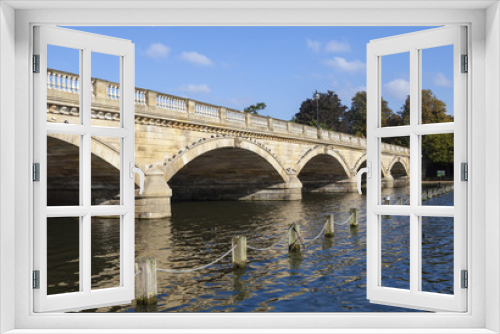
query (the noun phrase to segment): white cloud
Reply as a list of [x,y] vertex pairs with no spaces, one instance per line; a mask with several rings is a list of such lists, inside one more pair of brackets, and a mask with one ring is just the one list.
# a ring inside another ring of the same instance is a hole
[[213,62],[206,56],[193,51],[190,52],[183,52],[181,55],[181,59],[198,65],[209,66],[213,66]]
[[325,46],[325,51],[328,52],[333,53],[350,52],[351,50],[351,46],[347,43],[334,40],[330,40]]
[[193,94],[204,93],[209,93],[212,91],[211,90],[207,84],[202,84],[198,85],[192,84],[187,84],[189,85],[184,85],[179,88],[182,91]]
[[340,84],[338,82],[334,81],[332,84],[333,89],[339,96],[341,100],[344,105],[350,106],[352,97],[358,92],[362,91],[366,91],[366,86],[354,86],[351,82],[347,81]]
[[384,94],[386,93],[391,97],[399,101],[404,101],[406,98],[410,93],[410,84],[407,80],[400,78],[391,81],[383,85],[384,90]]
[[157,59],[166,58],[170,51],[170,48],[165,45],[161,43],[152,43],[145,52],[146,55],[152,58]]
[[308,38],[306,41],[307,45],[307,48],[312,50],[314,53],[318,53],[320,51],[321,43],[319,41],[315,41]]
[[325,60],[325,64],[336,69],[347,72],[351,72],[352,73],[360,71],[364,71],[366,67],[365,63],[362,62],[358,60],[349,61],[344,58],[340,57],[334,57],[333,59],[329,59]]
[[438,72],[435,76],[433,80],[433,83],[438,86],[445,87],[451,87],[452,85],[452,81],[445,76],[442,72]]

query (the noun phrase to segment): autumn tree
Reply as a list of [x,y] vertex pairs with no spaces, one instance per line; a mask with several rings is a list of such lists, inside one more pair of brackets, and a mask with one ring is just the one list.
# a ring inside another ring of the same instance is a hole
[[317,126],[317,105],[318,103],[319,117],[319,127],[326,129],[348,133],[349,131],[349,123],[346,114],[348,108],[344,105],[342,103],[338,95],[332,91],[327,91],[327,93],[319,93],[321,98],[317,101],[311,98],[302,102],[298,113],[295,114],[293,120],[298,123],[313,126]]

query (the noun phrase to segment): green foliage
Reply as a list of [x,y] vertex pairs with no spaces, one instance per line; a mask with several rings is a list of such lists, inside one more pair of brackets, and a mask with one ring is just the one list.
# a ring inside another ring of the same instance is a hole
[[317,109],[319,112],[319,127],[330,130],[338,131],[347,133],[349,130],[349,126],[347,116],[347,108],[341,101],[337,94],[332,91],[328,91],[327,93],[319,93],[321,98],[317,101],[311,98],[302,102],[298,113],[296,113],[293,119],[298,123],[317,127]]
[[260,110],[264,110],[266,108],[266,104],[262,102],[260,103],[255,104],[257,105],[251,105],[243,110],[245,111],[243,112],[254,114],[258,114],[259,109]]
[[[332,91],[325,93],[320,93],[319,108],[319,119],[321,128],[347,133],[360,137],[366,137],[367,99],[365,91],[357,92],[351,100],[351,105],[349,109],[343,105],[337,94]],[[447,170],[449,175],[453,168],[453,156],[454,138],[452,133],[443,135],[428,135],[422,137],[422,152],[424,165],[438,167]],[[446,114],[446,104],[437,98],[431,90],[425,88],[422,92],[422,124],[453,122],[453,117]],[[389,107],[387,101],[382,98],[382,127],[410,125],[410,97],[408,96],[399,112],[393,112]],[[308,99],[301,104],[299,113],[295,114],[291,121],[316,127],[316,100]],[[408,137],[396,137],[392,138],[384,138],[382,142],[408,147],[410,145]],[[432,167],[429,171],[433,171]]]
[[437,163],[448,164],[453,163],[454,159],[454,138],[453,134],[441,134],[439,135],[429,135],[423,136],[422,143],[422,156],[430,159],[433,163]]

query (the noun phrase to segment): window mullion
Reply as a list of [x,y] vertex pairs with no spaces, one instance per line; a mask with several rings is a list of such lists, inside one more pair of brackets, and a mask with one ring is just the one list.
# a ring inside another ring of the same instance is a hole
[[419,145],[419,137],[413,130],[419,123],[420,113],[420,51],[413,47],[410,51],[410,128],[412,129],[410,136],[410,208],[411,212],[410,217],[410,290],[413,294],[419,290],[419,281],[418,277],[420,270],[420,263],[419,230],[419,217],[414,213],[414,209],[419,205],[420,194],[419,185],[420,166]]
[[82,141],[80,149],[81,178],[82,182],[80,186],[82,193],[83,206],[89,209],[82,219],[82,227],[80,237],[81,246],[80,261],[83,270],[80,274],[83,291],[90,294],[91,290],[91,218],[90,214],[91,200],[91,134],[90,130],[91,122],[91,50],[87,48],[82,50],[81,78],[81,104],[82,108],[81,112],[82,124],[87,131],[82,137]]

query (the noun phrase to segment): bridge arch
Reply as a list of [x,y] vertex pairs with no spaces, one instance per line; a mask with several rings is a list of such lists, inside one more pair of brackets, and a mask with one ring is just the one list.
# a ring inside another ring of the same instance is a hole
[[257,142],[241,138],[227,137],[202,140],[180,151],[165,164],[164,173],[164,179],[172,190],[172,200],[287,200],[300,199],[302,185],[293,174],[289,175],[283,165],[269,149]]
[[288,175],[282,164],[271,154],[269,150],[262,146],[248,140],[234,137],[229,138],[220,138],[208,139],[188,149],[184,150],[179,154],[174,157],[172,162],[166,164],[164,177],[167,182],[183,168],[191,162],[202,155],[214,150],[226,148],[232,148],[246,150],[254,153],[262,158],[273,167],[276,172],[280,175],[284,182],[288,182]]
[[[80,141],[81,137],[77,135],[61,134],[48,134],[47,139],[47,173],[48,205],[79,205],[80,156]],[[92,138],[90,147],[91,157],[91,194],[92,204],[113,204],[109,201],[117,200],[120,192],[120,152],[118,143],[109,142],[96,138]]]
[[408,168],[403,158],[399,157],[394,157],[389,164],[388,170],[389,172],[393,177],[408,176]]
[[304,155],[301,158],[297,163],[294,168],[298,176],[302,170],[312,159],[321,155],[326,155],[331,157],[335,159],[339,164],[345,173],[348,178],[350,175],[350,170],[344,157],[339,153],[335,150],[322,145],[318,145],[309,151]]
[[324,145],[317,145],[304,154],[298,162],[295,167],[298,179],[302,182],[304,192],[337,192],[348,191],[349,185],[348,183],[352,173],[344,157],[339,152]]

